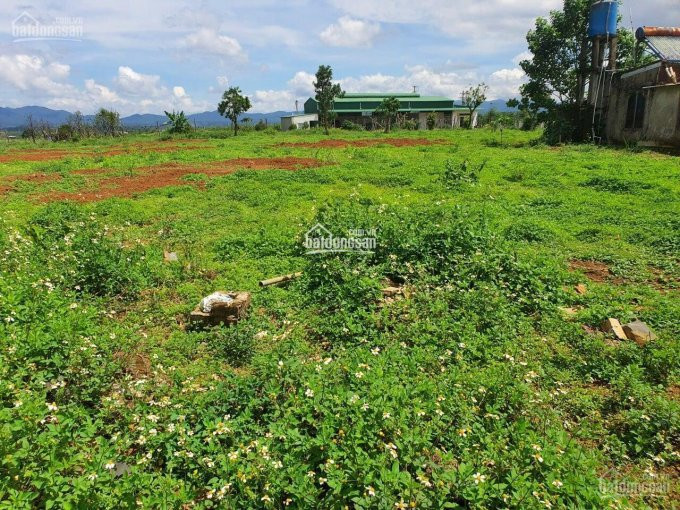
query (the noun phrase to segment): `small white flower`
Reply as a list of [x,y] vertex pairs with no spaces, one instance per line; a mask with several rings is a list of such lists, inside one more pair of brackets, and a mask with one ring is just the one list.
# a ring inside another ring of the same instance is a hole
[[563,484],[560,480],[556,479],[554,481],[553,479],[552,485],[556,487],[556,488],[560,488],[564,485]]
[[483,483],[486,479],[486,475],[481,474],[481,473],[478,472],[473,475],[473,477],[474,483],[477,484]]
[[115,463],[113,462],[109,462],[104,465],[105,470],[106,469],[109,470],[113,470],[115,467]]
[[50,412],[54,412],[58,411],[59,408],[58,407],[54,402],[47,404],[47,407]]
[[310,398],[314,397],[314,391],[312,389],[308,388],[307,388],[305,392],[305,396],[309,397]]

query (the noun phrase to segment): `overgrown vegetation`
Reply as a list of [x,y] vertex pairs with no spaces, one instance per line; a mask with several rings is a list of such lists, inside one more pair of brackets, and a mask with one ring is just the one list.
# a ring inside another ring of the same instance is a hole
[[[1,176],[58,175],[59,180],[16,184],[0,203],[0,507],[7,508],[537,508],[669,508],[676,498],[680,405],[677,398],[679,360],[678,169],[673,156],[582,146],[550,148],[531,143],[540,135],[507,128],[503,147],[484,143],[493,130],[400,132],[397,137],[427,139],[437,143],[408,147],[380,146],[313,149],[280,144],[326,139],[317,131],[252,130],[234,139],[227,130],[206,130],[212,145],[202,150],[72,157],[57,161],[0,163]],[[146,191],[135,197],[85,203],[41,204],[35,197],[54,190],[78,191],[153,164],[194,164],[257,157],[314,156],[333,164],[297,171],[242,171],[212,178],[196,174],[181,185]],[[253,300],[248,316],[235,327],[200,330],[187,326],[187,315],[204,295],[217,290],[250,290]],[[337,237],[375,229],[376,245],[372,253],[306,254],[302,244],[306,232],[319,222]],[[659,337],[643,347],[606,336],[597,329],[605,317],[645,320]],[[300,271],[304,274],[286,286],[259,288],[259,279]],[[621,481],[649,488],[651,480],[661,488],[657,494],[616,492]],[[568,269],[575,261],[609,269],[601,279]],[[380,133],[332,131],[345,140],[385,139]],[[122,139],[90,141],[101,153]],[[123,139],[134,145],[157,140],[147,135]],[[176,251],[179,260],[163,262],[163,251]],[[397,286],[397,295],[384,296],[385,286]],[[585,295],[573,291],[577,282],[586,285]]]

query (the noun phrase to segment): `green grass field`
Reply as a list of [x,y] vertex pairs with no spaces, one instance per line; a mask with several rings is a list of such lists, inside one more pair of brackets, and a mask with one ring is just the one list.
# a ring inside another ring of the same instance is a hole
[[[379,133],[332,132],[331,139],[374,140],[375,145],[336,147],[287,146],[326,139],[320,132],[246,132],[234,139],[226,130],[203,130],[187,141],[147,134],[38,147],[20,141],[0,150],[0,508],[671,508],[677,502],[680,461],[680,158],[654,152],[584,146],[548,147],[535,142],[540,134],[506,130],[502,144],[498,133],[483,130]],[[218,289],[253,293],[248,317],[234,327],[205,330],[189,327],[188,316],[202,297]],[[376,229],[375,253],[305,254],[303,234],[318,222],[340,237],[352,229]],[[645,345],[610,338],[598,329],[607,317],[644,320],[659,337]],[[285,286],[259,288],[258,280],[299,271],[304,275]],[[386,276],[403,284],[403,295],[385,300],[381,292]],[[395,137],[432,140],[432,144],[395,147],[386,142]],[[293,157],[319,161],[285,168]],[[177,252],[178,262],[164,262],[164,250]]]

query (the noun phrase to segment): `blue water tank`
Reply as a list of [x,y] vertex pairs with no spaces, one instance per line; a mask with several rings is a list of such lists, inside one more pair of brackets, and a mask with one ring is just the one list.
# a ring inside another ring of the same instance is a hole
[[604,0],[593,4],[591,8],[588,33],[589,37],[608,36],[613,36],[617,34],[618,8],[617,2],[612,0]]

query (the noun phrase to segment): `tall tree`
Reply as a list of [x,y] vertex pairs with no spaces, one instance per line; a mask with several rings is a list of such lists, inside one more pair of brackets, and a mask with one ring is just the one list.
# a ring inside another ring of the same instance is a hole
[[469,130],[473,128],[473,119],[474,113],[478,107],[486,101],[486,92],[488,91],[488,87],[485,83],[481,83],[475,86],[472,86],[462,92],[461,97],[463,106],[468,109],[470,118],[468,126]]
[[[544,134],[547,141],[553,143],[585,140],[588,129],[588,121],[593,112],[584,104],[591,64],[591,42],[588,36],[588,22],[591,4],[591,0],[564,0],[563,9],[550,12],[548,18],[538,17],[534,29],[528,32],[527,41],[532,57],[521,61],[520,65],[530,80],[520,88],[522,99],[518,104],[520,109],[533,115],[546,126]],[[636,56],[634,39],[629,31],[618,27],[618,42],[617,65],[619,69],[630,67],[641,61]]]
[[95,129],[100,135],[109,136],[115,136],[119,133],[121,129],[120,116],[118,112],[101,108],[94,117],[94,125]]
[[380,105],[376,108],[375,113],[385,118],[386,123],[385,126],[385,133],[389,133],[393,119],[396,117],[400,108],[400,101],[395,97],[387,97],[382,101]]
[[333,72],[331,66],[320,65],[316,74],[316,80],[313,84],[315,91],[315,97],[318,107],[319,122],[323,126],[325,134],[329,134],[329,127],[335,116],[333,109],[333,102],[336,97],[342,97],[344,94],[339,84],[332,82],[333,76]]
[[251,107],[251,103],[248,97],[243,95],[239,87],[231,87],[223,93],[222,100],[218,105],[218,110],[219,114],[231,120],[234,131],[234,136],[237,136],[238,126],[238,119],[239,115],[248,111]]

